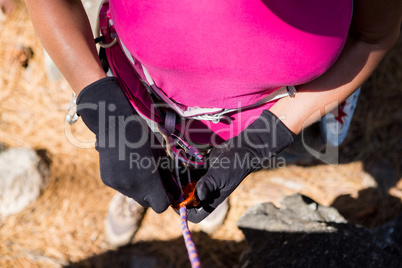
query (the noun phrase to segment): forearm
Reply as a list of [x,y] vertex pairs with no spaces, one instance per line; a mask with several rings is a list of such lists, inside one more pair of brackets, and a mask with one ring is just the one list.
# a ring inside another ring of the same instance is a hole
[[294,98],[284,98],[280,100],[271,108],[271,112],[278,116],[293,133],[298,134],[301,130],[319,119],[324,115],[336,107],[350,95],[366,81],[395,42],[398,39],[399,28],[394,33],[378,43],[371,44],[349,37],[341,54],[335,63],[325,74],[310,82],[296,87],[298,92]]
[[28,10],[34,27],[44,47],[63,75],[77,94],[86,86],[106,76],[100,64],[93,38],[89,22],[83,7],[81,1],[77,0],[70,1],[64,0],[26,0],[26,5]]

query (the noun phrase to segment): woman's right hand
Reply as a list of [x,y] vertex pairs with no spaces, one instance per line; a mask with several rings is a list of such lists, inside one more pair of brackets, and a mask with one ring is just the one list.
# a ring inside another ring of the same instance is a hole
[[99,153],[100,168],[102,181],[107,185],[127,196],[132,198],[145,207],[151,207],[155,212],[160,213],[167,209],[176,195],[172,193],[180,194],[180,191],[174,183],[168,170],[159,168],[160,160],[163,160],[164,152],[162,148],[152,148],[149,143],[152,133],[145,122],[135,111],[122,90],[116,77],[106,77],[95,82],[84,88],[77,98],[77,112],[87,126],[96,136],[96,149]]

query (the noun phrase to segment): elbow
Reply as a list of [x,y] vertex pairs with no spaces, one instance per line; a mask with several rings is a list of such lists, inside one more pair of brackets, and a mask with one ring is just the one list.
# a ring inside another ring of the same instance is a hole
[[377,50],[381,50],[387,52],[393,48],[397,42],[400,36],[401,23],[397,23],[391,28],[386,31],[384,29],[380,29],[369,31],[361,31],[352,28],[349,34],[351,38],[360,43],[369,46],[373,47]]
[[391,50],[396,44],[397,43],[400,36],[400,25],[398,25],[397,29],[394,30],[384,38],[381,40],[379,40],[378,45],[382,48],[387,51]]

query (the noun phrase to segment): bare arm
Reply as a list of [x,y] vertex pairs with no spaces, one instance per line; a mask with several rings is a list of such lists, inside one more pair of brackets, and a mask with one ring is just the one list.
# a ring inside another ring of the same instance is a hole
[[59,69],[71,86],[77,95],[85,86],[106,76],[100,64],[97,54],[90,25],[84,9],[80,0],[25,0],[28,11],[35,29],[44,47]]
[[310,82],[297,87],[298,92],[294,99],[284,98],[279,101],[271,108],[271,112],[280,117],[286,126],[297,135],[302,129],[320,118],[344,100],[366,81],[387,53],[397,41],[399,35],[402,17],[402,4],[400,0],[355,0],[353,19],[348,39],[340,56],[334,65],[324,74],[318,78]]

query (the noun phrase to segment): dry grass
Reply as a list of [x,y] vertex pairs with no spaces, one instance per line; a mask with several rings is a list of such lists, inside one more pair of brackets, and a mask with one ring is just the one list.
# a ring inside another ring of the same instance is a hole
[[[99,178],[96,150],[76,148],[66,137],[64,120],[71,92],[66,82],[52,83],[47,80],[43,70],[43,53],[40,43],[34,33],[23,5],[17,1],[17,8],[6,21],[1,23],[0,70],[0,141],[11,147],[25,146],[45,150],[52,163],[48,187],[40,198],[21,212],[0,221],[0,267],[56,267],[76,262],[78,266],[106,267],[112,262],[129,263],[133,256],[156,256],[169,267],[188,267],[177,216],[171,209],[159,216],[149,210],[132,246],[116,252],[110,251],[104,240],[103,229],[103,220],[110,198],[115,192],[102,184]],[[278,203],[283,196],[297,192],[305,194],[326,206],[336,201],[341,203],[338,198],[346,195],[349,204],[361,204],[347,210],[354,216],[360,210],[362,215],[382,222],[400,212],[400,198],[402,198],[401,167],[402,57],[402,41],[397,46],[382,64],[364,88],[349,138],[341,149],[342,164],[336,167],[324,165],[305,167],[292,166],[288,168],[254,173],[235,191],[231,200],[231,208],[226,223],[217,233],[210,237],[197,232],[197,226],[192,225],[203,263],[210,267],[226,267],[234,265],[244,245],[243,236],[236,226],[237,219],[251,205],[267,201]],[[398,184],[390,186],[390,193],[398,198],[393,199],[386,193],[379,196],[374,192],[370,192],[375,201],[366,206],[368,202],[359,202],[359,191],[376,186],[377,182],[366,170],[379,160],[396,171]],[[81,140],[90,141],[94,139],[80,121],[73,128],[74,135]],[[26,69],[21,64],[21,47],[30,47],[35,52]],[[393,209],[383,200],[391,200],[395,205]],[[387,217],[380,217],[384,211],[388,211]],[[363,211],[368,207],[375,208],[367,212]]]

